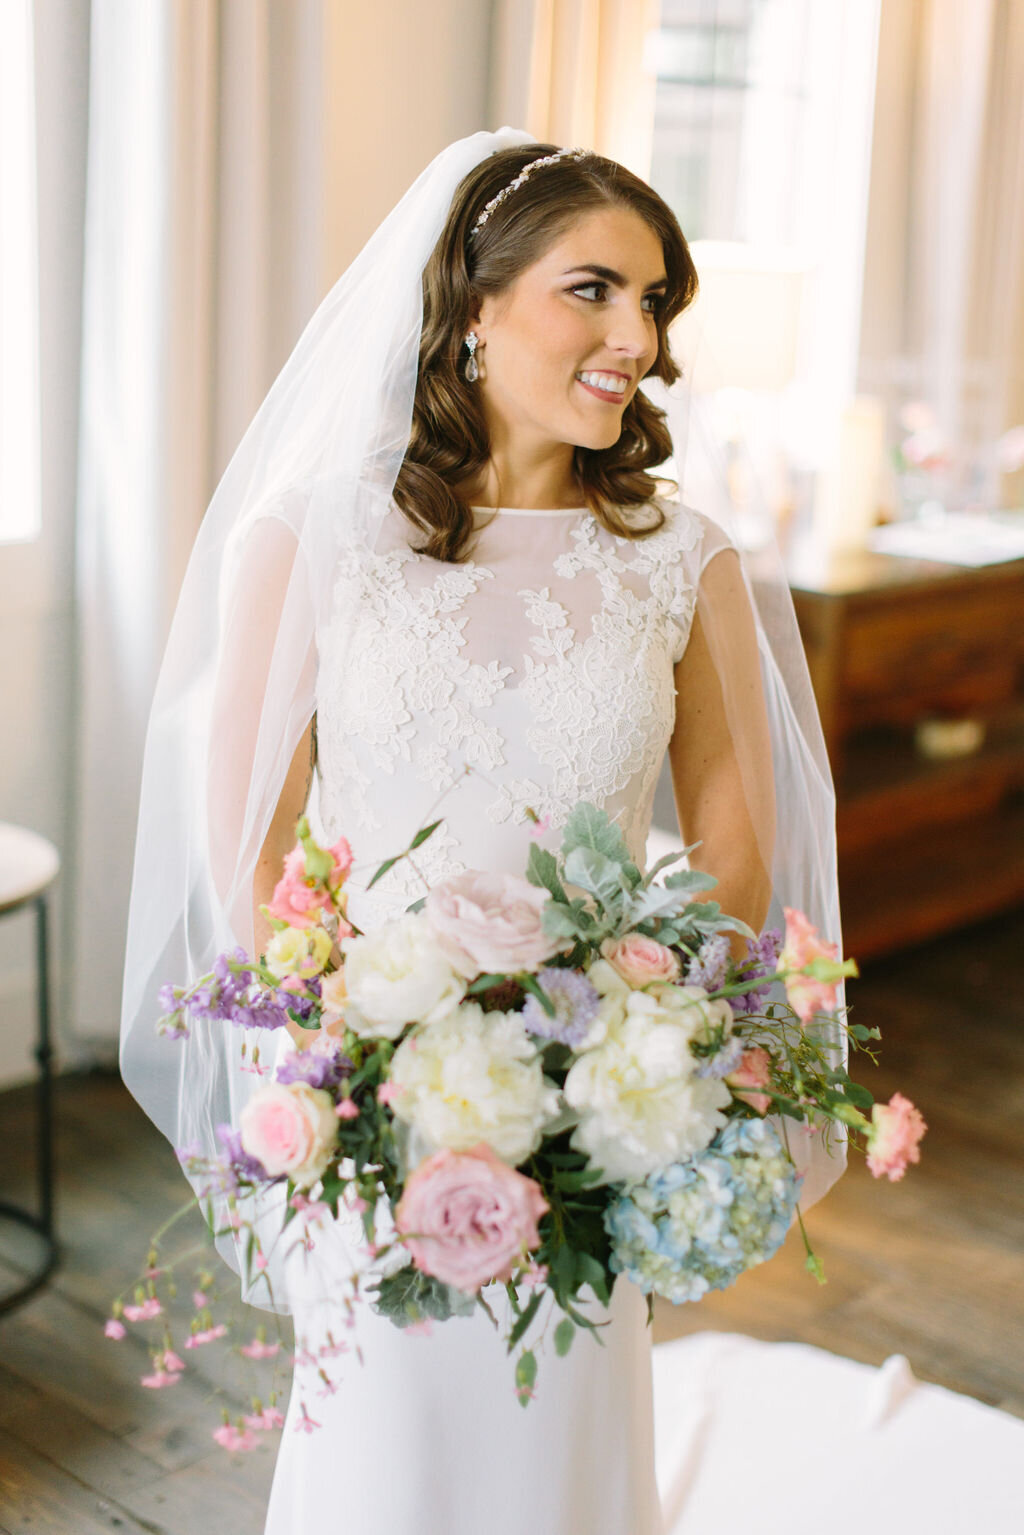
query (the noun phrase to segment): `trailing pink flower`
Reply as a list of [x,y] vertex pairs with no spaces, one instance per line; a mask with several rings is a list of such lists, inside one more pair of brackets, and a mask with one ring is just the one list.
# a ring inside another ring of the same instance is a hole
[[549,1207],[537,1183],[504,1163],[483,1141],[462,1154],[445,1147],[426,1159],[411,1175],[395,1211],[395,1227],[404,1235],[415,1266],[469,1294],[491,1279],[508,1280],[527,1252],[539,1244],[538,1220]]
[[295,1432],[303,1432],[310,1433],[322,1426],[321,1424],[310,1417],[303,1402],[301,1410],[301,1416],[296,1420],[295,1427]]
[[226,1325],[222,1323],[191,1334],[185,1343],[185,1348],[190,1349],[202,1346],[215,1340],[225,1335],[227,1331]]
[[868,1132],[867,1149],[867,1165],[874,1177],[887,1176],[891,1182],[902,1178],[908,1164],[920,1162],[919,1143],[927,1127],[919,1110],[901,1092],[895,1092],[887,1105],[874,1104],[872,1110],[872,1124]]
[[269,1431],[281,1427],[284,1421],[282,1414],[275,1407],[265,1407],[260,1412],[245,1416],[244,1421],[247,1427],[254,1432]]
[[168,1372],[158,1367],[154,1373],[141,1377],[141,1384],[147,1388],[154,1389],[175,1385],[180,1380],[180,1375],[175,1372]]
[[124,1316],[131,1322],[150,1320],[162,1314],[163,1308],[159,1300],[155,1297],[149,1297],[141,1303],[132,1305],[124,1305],[123,1310]]
[[279,1343],[268,1343],[260,1338],[255,1338],[249,1343],[241,1346],[240,1352],[247,1357],[254,1360],[260,1360],[275,1357],[281,1348]]
[[109,1338],[117,1340],[122,1339],[126,1336],[126,1329],[123,1324],[117,1319],[112,1317],[107,1319],[104,1329],[105,1335]]
[[343,1097],[336,1106],[335,1113],[339,1119],[352,1119],[358,1116],[360,1112],[359,1107],[351,1097]]
[[182,1372],[186,1367],[184,1361],[173,1351],[169,1349],[164,1351],[157,1362],[157,1367],[171,1373]]
[[251,1452],[258,1447],[258,1440],[255,1434],[248,1428],[240,1428],[234,1424],[226,1423],[214,1430],[212,1436],[221,1447],[229,1451]]

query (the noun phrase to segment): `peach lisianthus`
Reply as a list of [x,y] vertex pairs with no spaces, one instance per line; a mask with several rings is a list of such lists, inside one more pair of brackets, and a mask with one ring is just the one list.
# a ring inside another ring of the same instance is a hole
[[770,1054],[763,1047],[755,1046],[743,1052],[739,1066],[725,1078],[726,1082],[735,1089],[744,1089],[736,1092],[735,1096],[747,1103],[759,1114],[764,1115],[771,1105],[771,1099],[767,1094],[755,1090],[769,1085]]

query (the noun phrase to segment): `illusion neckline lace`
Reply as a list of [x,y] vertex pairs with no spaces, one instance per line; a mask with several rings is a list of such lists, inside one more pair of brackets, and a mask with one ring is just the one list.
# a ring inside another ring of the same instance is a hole
[[589,508],[584,506],[571,508],[527,508],[505,507],[492,508],[488,506],[472,505],[470,510],[506,515],[535,516],[552,516],[559,515],[566,516],[579,515],[587,512]]

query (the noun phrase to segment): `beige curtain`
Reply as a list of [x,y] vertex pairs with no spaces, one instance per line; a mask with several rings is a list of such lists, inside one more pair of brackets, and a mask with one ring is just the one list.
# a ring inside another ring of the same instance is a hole
[[645,67],[646,39],[658,27],[659,0],[497,0],[493,25],[491,115],[494,127],[506,123],[526,129],[542,141],[586,147],[620,161],[646,180],[650,175],[656,81],[652,70]]
[[[882,6],[861,341],[860,387],[887,400],[893,416],[903,400],[920,397],[931,405],[948,440],[969,454],[984,453],[1008,427],[1024,421],[1024,5],[1016,0],[883,0]],[[1010,488],[997,482],[993,460],[988,456],[986,478],[975,485],[979,493],[1006,497]]]

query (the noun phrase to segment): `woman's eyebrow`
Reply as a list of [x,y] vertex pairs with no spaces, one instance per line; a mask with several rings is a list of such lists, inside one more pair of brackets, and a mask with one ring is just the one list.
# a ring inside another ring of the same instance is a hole
[[[619,287],[626,287],[627,279],[620,273],[613,269],[597,264],[590,263],[573,267],[562,273],[563,277],[575,273],[589,272]],[[666,275],[647,285],[645,292],[660,288],[666,288],[669,282]]]

